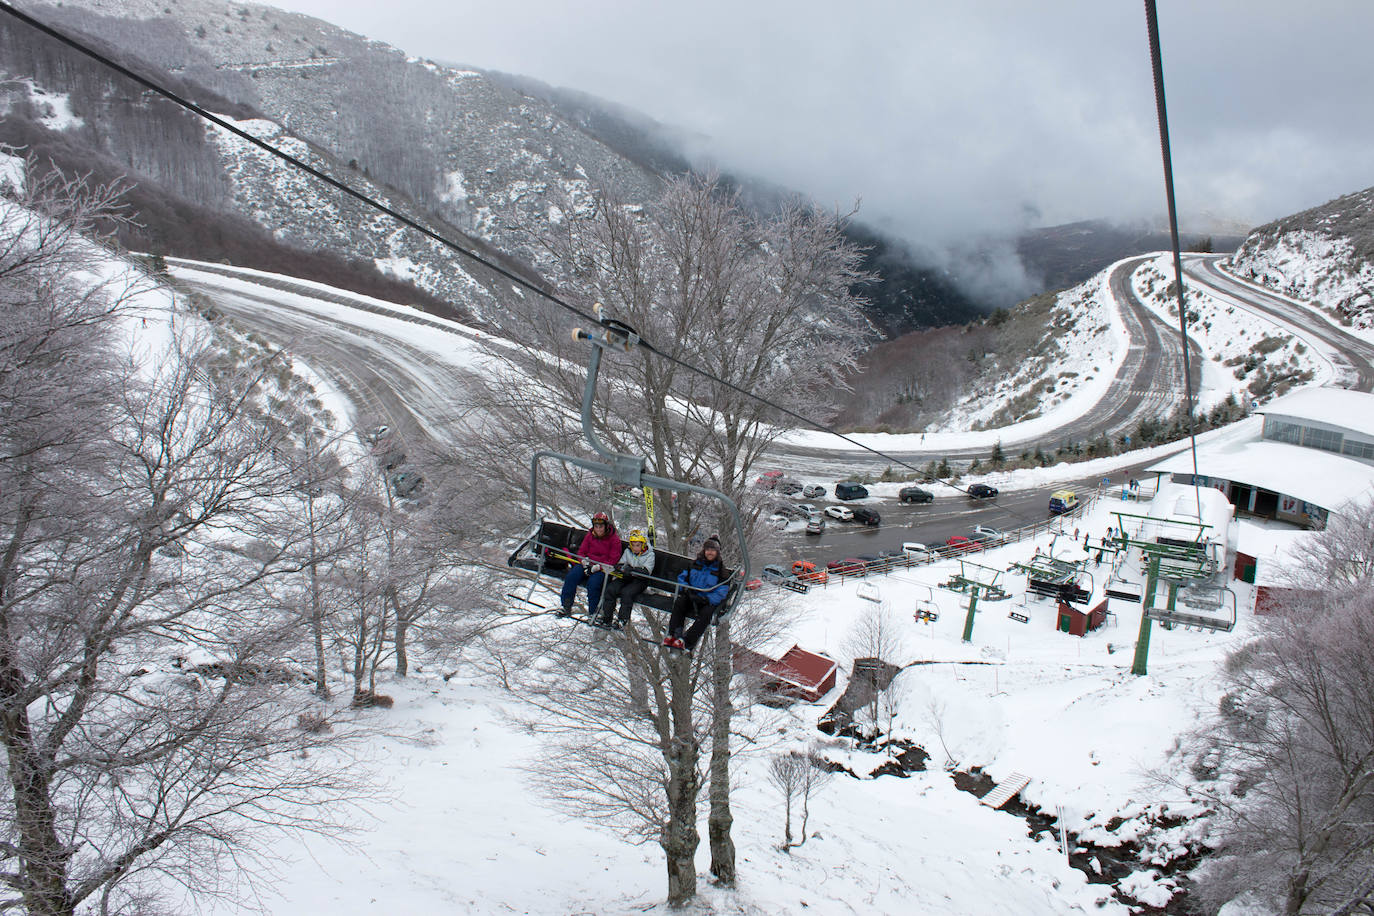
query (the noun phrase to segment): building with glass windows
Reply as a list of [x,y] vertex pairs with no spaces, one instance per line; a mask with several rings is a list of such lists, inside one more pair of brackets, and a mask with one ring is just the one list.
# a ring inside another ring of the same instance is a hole
[[[1239,514],[1275,519],[1313,528],[1324,527],[1329,513],[1353,501],[1374,499],[1374,394],[1333,388],[1305,388],[1285,395],[1257,410],[1255,416],[1209,436],[1198,446],[1197,482],[1223,491]],[[1176,482],[1189,483],[1193,478],[1191,452],[1185,451],[1147,468]]]

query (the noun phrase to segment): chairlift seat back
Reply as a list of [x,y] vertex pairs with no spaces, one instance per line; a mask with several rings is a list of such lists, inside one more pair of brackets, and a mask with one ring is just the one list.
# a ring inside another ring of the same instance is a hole
[[[533,572],[561,582],[572,564],[564,555],[574,554],[587,530],[551,520],[541,520],[537,530],[518,547],[507,562],[509,566]],[[695,559],[655,547],[655,566],[649,584],[636,603],[666,612],[671,610],[677,587],[678,574],[691,567]],[[721,604],[730,607],[740,584],[732,579],[734,571],[722,566],[722,581],[731,581],[731,587]]]

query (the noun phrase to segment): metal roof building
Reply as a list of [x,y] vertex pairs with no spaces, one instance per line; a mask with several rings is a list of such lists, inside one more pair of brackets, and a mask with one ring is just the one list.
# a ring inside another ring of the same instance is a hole
[[[1241,421],[1221,436],[1198,446],[1198,482],[1222,491],[1240,514],[1271,518],[1309,527],[1323,528],[1328,514],[1351,502],[1374,498],[1374,394],[1331,388],[1301,389],[1279,398],[1257,411],[1257,416]],[[1192,455],[1186,450],[1148,467],[1148,471],[1169,475],[1174,482],[1191,483]]]

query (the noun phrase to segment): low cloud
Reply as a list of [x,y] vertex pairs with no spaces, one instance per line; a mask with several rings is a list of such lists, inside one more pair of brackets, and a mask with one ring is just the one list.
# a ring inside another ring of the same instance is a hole
[[[704,137],[705,151],[727,170],[759,174],[841,209],[862,198],[862,217],[955,264],[960,251],[981,250],[981,240],[1030,228],[1091,219],[1159,222],[1165,211],[1160,153],[1143,10],[1137,5],[989,0],[935,6],[864,0],[845,6],[814,0],[704,0],[688,8],[598,0],[513,0],[481,7],[437,8],[426,0],[395,0],[383,5],[345,0],[288,0],[282,3],[422,55],[517,73],[602,96]],[[1210,223],[1254,225],[1373,184],[1374,116],[1367,87],[1374,83],[1374,58],[1362,44],[1374,30],[1374,4],[1313,0],[1297,15],[1287,0],[1223,0],[1201,5],[1161,0],[1159,11],[1179,207],[1185,227],[1210,232]],[[1015,286],[1014,254],[1008,251],[984,264],[987,281]]]

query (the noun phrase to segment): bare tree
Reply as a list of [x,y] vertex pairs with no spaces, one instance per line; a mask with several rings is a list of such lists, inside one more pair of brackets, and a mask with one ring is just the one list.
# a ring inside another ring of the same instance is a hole
[[[545,736],[545,752],[531,771],[555,802],[571,813],[611,826],[636,842],[657,842],[664,852],[670,903],[685,903],[696,893],[695,853],[700,840],[697,823],[698,802],[706,785],[704,767],[715,747],[717,695],[704,687],[715,678],[720,636],[704,639],[693,654],[668,653],[652,643],[662,638],[665,619],[659,611],[640,607],[627,630],[599,641],[587,639],[586,630],[548,632],[540,620],[517,619],[483,634],[509,686],[534,706],[535,713],[522,717],[522,725]],[[766,638],[781,616],[771,602],[759,601],[760,607],[743,606],[736,610],[736,627],[748,637]],[[733,731],[752,747],[771,722],[759,719]],[[743,679],[733,680],[732,691],[748,691]]]
[[[1342,523],[1320,534],[1306,555],[1309,565],[1296,578],[1312,587],[1290,592],[1285,606],[1264,621],[1260,636],[1233,654],[1226,664],[1226,690],[1217,715],[1193,735],[1191,749],[1197,791],[1218,809],[1220,849],[1201,876],[1204,898],[1219,904],[1246,890],[1270,897],[1285,914],[1368,910],[1371,898],[1368,876],[1374,867],[1374,651],[1374,578],[1360,570],[1354,551],[1361,541],[1356,524]],[[1369,525],[1370,508],[1359,511]]]
[[[756,534],[760,500],[747,486],[752,465],[780,430],[781,417],[744,393],[752,393],[792,410],[823,415],[870,332],[851,289],[862,282],[858,252],[842,239],[841,219],[797,204],[764,219],[752,215],[713,180],[689,176],[668,182],[659,200],[647,207],[627,206],[609,196],[563,202],[564,218],[539,240],[542,268],[586,306],[603,302],[613,317],[634,327],[658,352],[641,349],[603,363],[606,379],[592,419],[598,435],[612,450],[645,457],[651,474],[718,489],[745,508],[751,542]],[[538,346],[538,357],[510,352],[507,365],[485,374],[492,389],[478,401],[478,412],[491,419],[488,437],[474,436],[473,457],[508,469],[507,485],[523,490],[527,481],[510,459],[510,441],[537,441],[567,451],[580,452],[575,405],[581,402],[585,353],[568,339],[568,317],[529,297],[508,315],[510,335]],[[729,740],[732,715],[730,624],[720,623],[714,633],[710,833],[713,875],[724,884],[734,882],[735,862],[729,803]],[[727,519],[710,503],[659,493],[654,506],[666,523],[657,526],[665,546],[683,552],[694,537],[722,534],[727,555],[737,556],[749,545],[734,543]],[[588,498],[570,478],[540,482],[554,510]],[[685,369],[684,364],[699,366],[715,377],[710,380]]]
[[880,707],[888,695],[895,669],[899,668],[905,653],[905,630],[901,622],[886,604],[873,604],[868,606],[855,621],[844,643],[845,650],[854,658],[856,676],[861,673],[867,680],[869,720],[875,731],[879,724]]
[[312,422],[305,422],[300,432],[300,446],[292,454],[292,463],[299,476],[295,482],[303,504],[302,522],[305,532],[303,565],[306,582],[301,602],[308,625],[312,652],[316,695],[325,700],[330,697],[326,645],[328,606],[326,602],[323,576],[332,560],[345,547],[347,503],[343,497],[345,468],[336,448],[336,437],[327,435]]
[[329,570],[327,602],[334,608],[330,616],[332,645],[340,654],[345,672],[352,680],[352,701],[357,707],[385,703],[377,694],[377,679],[380,668],[393,652],[391,637],[394,620],[388,594],[391,572],[388,553],[392,510],[375,487],[364,484],[348,496],[345,539]]
[[[541,665],[519,671],[521,690],[542,714],[527,724],[547,735],[546,750],[535,773],[554,799],[575,814],[612,825],[640,842],[657,841],[665,854],[669,905],[683,905],[696,894],[695,852],[699,843],[697,805],[702,783],[701,752],[710,738],[710,702],[698,688],[710,675],[709,652],[671,655],[647,645],[627,632],[600,651],[572,635],[548,645]],[[640,707],[630,699],[642,690],[645,703]],[[663,633],[655,619],[651,632]]]
[[945,769],[952,769],[958,764],[958,760],[951,753],[946,740],[948,707],[937,697],[932,697],[927,706],[927,721],[935,732],[945,756],[943,764]]
[[482,566],[485,556],[480,544],[489,534],[479,522],[490,514],[481,488],[468,486],[468,476],[424,454],[410,468],[410,474],[423,474],[424,489],[418,499],[400,499],[391,481],[386,482],[387,505],[386,524],[388,581],[386,591],[394,622],[393,644],[397,677],[408,676],[411,644],[418,639],[431,657],[448,657],[461,650],[482,629],[482,619],[497,607],[492,597],[492,575]]
[[100,252],[77,233],[50,232],[51,213],[85,230],[107,215],[108,193],[56,183],[20,193],[30,217],[0,221],[0,543],[0,742],[11,792],[0,812],[4,907],[44,914],[72,914],[98,900],[106,912],[145,897],[169,876],[197,893],[212,894],[234,875],[249,875],[261,832],[290,826],[326,830],[336,827],[337,809],[319,803],[348,796],[356,784],[338,758],[309,752],[337,740],[338,732],[298,729],[297,718],[314,704],[279,658],[299,641],[299,617],[275,600],[275,583],[295,574],[292,476],[276,458],[279,431],[262,422],[262,367],[238,367],[214,348],[189,346],[175,333],[171,351],[122,361],[111,347],[138,318],[122,286],[84,287],[72,266]]
[[[807,839],[809,816],[809,801],[833,778],[833,772],[826,767],[824,762],[815,752],[803,753],[792,751],[787,753],[775,755],[770,762],[768,779],[783,797],[785,814],[784,841],[780,848],[790,854],[791,849],[801,847]],[[800,804],[800,839],[793,841],[792,818],[794,804]]]
[[1296,546],[1282,574],[1287,583],[1298,588],[1325,590],[1374,580],[1374,499],[1350,506],[1330,516],[1327,527],[1319,536],[1302,541]]

